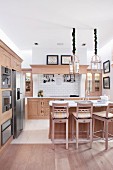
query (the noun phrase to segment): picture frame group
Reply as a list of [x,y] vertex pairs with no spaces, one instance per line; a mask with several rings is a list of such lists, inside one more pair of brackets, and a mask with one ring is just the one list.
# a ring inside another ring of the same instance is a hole
[[[59,63],[59,56],[57,55],[47,55],[46,60],[46,64],[49,65],[58,65]],[[61,65],[69,65],[69,64],[72,60],[72,56],[70,55],[61,55],[60,61]]]

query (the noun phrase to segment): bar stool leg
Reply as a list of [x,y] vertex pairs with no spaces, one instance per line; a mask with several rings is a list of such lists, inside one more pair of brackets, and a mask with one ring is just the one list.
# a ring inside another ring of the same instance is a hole
[[108,147],[108,122],[109,121],[105,120],[105,148],[107,151]]
[[68,149],[68,119],[66,119],[66,149]]
[[102,137],[105,138],[105,121],[103,121],[103,126]]
[[78,149],[78,145],[79,135],[79,123],[77,119],[76,122],[76,149]]
[[92,118],[90,121],[90,148],[92,148],[92,138],[93,140],[92,135]]
[[87,139],[89,139],[89,130],[90,128],[89,123],[87,123]]
[[72,115],[72,125],[71,129],[72,127],[71,139],[72,141],[74,137],[74,117]]
[[94,137],[95,127],[95,118],[93,118],[93,132],[92,136]]
[[54,144],[54,128],[55,124],[54,126],[54,120],[52,120],[52,137],[53,149],[55,149]]

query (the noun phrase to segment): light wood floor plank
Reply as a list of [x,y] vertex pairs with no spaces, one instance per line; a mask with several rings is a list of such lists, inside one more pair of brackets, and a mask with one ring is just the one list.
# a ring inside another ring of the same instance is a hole
[[97,163],[95,163],[97,162],[93,160],[95,159],[91,151],[92,149],[89,148],[89,144],[83,145],[85,144],[81,144],[79,147],[79,153],[80,151],[84,159],[86,164],[87,164],[88,169],[91,170],[93,166],[93,170],[100,170],[100,169]]
[[113,143],[110,143],[110,147],[106,152],[104,149],[104,143],[98,142],[94,142],[93,144],[93,148],[89,150],[89,145],[87,144],[80,144],[78,150],[75,149],[75,144],[69,144],[69,149],[67,150],[65,149],[65,145],[55,145],[55,150],[53,150],[53,148],[52,144],[15,144],[9,145],[9,147],[4,149],[4,151],[0,153],[0,170],[112,170],[113,168]]
[[[98,165],[100,169],[103,169],[108,170],[106,169],[112,170],[113,169],[113,165],[110,163],[109,159],[106,159],[105,155],[108,151],[105,150],[105,145],[102,141],[102,143],[96,142],[95,145],[94,145],[92,150],[91,151],[92,155],[94,156],[94,160]],[[112,152],[113,154],[113,151]]]

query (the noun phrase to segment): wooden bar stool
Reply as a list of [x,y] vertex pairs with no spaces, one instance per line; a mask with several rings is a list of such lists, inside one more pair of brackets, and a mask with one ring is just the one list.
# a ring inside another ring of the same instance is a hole
[[[66,125],[66,141],[65,139],[66,145],[66,149],[68,149],[68,124],[69,112],[68,103],[66,102],[62,102],[64,103],[52,103],[52,111],[51,115],[52,121],[52,140],[53,146],[56,142],[57,144],[58,142],[59,141],[54,139],[55,125],[57,123],[65,123]],[[61,139],[59,143],[61,143],[62,142]]]
[[[76,147],[78,150],[78,143],[81,142],[81,140],[79,138],[79,131],[80,133],[79,128],[79,124],[82,123],[87,123],[88,127],[89,127],[88,131],[90,134],[89,133],[90,137],[90,140],[87,141],[90,142],[90,146],[92,149],[92,117],[93,107],[93,103],[89,101],[80,101],[82,102],[78,102],[77,105],[77,109],[75,113],[72,113],[72,115],[74,119],[76,122]],[[72,128],[72,135],[73,133],[73,126]],[[83,142],[83,139],[82,141]]]
[[112,122],[113,120],[113,103],[109,103],[107,107],[106,111],[94,112],[93,114],[93,135],[94,137],[96,132],[97,133],[101,131],[96,131],[94,130],[95,128],[95,121],[96,119],[102,121],[103,121],[104,125],[103,129],[101,130],[103,135],[104,134],[106,134],[102,136],[105,136],[105,148],[107,151],[108,147],[108,139],[109,141],[108,137],[109,135],[112,136],[113,136],[113,135],[110,135],[108,132],[109,122]]

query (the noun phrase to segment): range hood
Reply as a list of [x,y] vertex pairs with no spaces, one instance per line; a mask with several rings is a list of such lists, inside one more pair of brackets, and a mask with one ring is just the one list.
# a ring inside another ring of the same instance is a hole
[[[32,74],[69,74],[69,65],[30,65],[32,69]],[[79,74],[86,74],[87,73],[87,69],[88,65],[80,65],[79,72]]]

